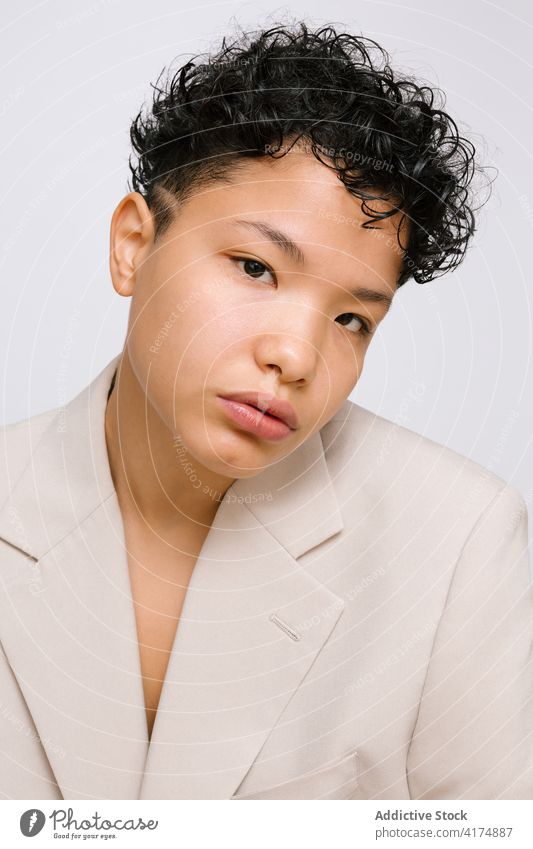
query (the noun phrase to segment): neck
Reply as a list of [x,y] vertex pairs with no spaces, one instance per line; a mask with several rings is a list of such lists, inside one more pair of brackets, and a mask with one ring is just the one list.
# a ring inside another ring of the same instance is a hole
[[148,400],[131,367],[125,348],[118,364],[114,384],[107,403],[105,418],[105,433],[111,473],[122,513],[134,519],[142,519],[153,529],[176,528],[198,524],[204,528],[211,525],[223,497],[233,480],[216,475],[189,455],[186,448],[165,424]]

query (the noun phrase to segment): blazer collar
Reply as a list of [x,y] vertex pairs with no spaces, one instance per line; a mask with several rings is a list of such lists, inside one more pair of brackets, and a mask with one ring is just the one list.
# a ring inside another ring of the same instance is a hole
[[[77,397],[52,417],[0,515],[0,537],[11,545],[2,547],[0,639],[24,695],[64,798],[230,798],[239,786],[280,715],[330,635],[345,603],[307,571],[296,559],[344,528],[319,432],[278,463],[253,478],[237,480],[225,494],[195,565],[177,630],[152,735],[148,742],[139,654],[122,520],[108,462],[104,425],[107,396],[120,354]],[[303,632],[298,626],[302,621],[317,623]]]

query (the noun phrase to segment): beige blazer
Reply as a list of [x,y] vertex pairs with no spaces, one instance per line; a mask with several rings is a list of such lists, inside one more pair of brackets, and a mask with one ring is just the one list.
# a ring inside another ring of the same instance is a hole
[[192,575],[175,640],[152,737],[148,742],[138,645],[120,511],[108,464],[104,427],[105,404],[118,356],[67,406],[6,427],[2,432],[0,561],[0,793],[3,798],[65,799],[533,799],[533,596],[527,562],[527,510],[521,495],[492,473],[456,453],[347,401],[329,424],[282,461],[254,478],[236,481],[225,494]]

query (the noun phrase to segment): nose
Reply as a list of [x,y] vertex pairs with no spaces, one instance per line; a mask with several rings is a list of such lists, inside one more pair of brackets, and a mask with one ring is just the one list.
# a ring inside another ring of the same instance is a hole
[[255,354],[257,363],[262,370],[273,367],[278,367],[283,382],[294,382],[309,383],[314,379],[320,362],[323,357],[322,351],[325,317],[316,309],[306,308],[300,304],[296,310],[293,305],[287,304],[283,312],[283,318],[277,321],[275,327],[258,331],[256,335]]

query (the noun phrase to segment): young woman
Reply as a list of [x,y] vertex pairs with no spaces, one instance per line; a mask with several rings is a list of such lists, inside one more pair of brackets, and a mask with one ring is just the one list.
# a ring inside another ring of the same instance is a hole
[[347,401],[361,374],[366,352],[399,287],[410,278],[422,284],[460,263],[474,227],[470,190],[474,151],[428,89],[394,75],[378,45],[328,26],[312,32],[304,23],[241,37],[201,62],[189,62],[156,91],[150,113],[137,115],[130,132],[139,163],[132,168],[133,186],[112,214],[109,267],[115,291],[132,301],[124,349],[66,408],[47,412],[3,429],[5,505],[0,516],[1,652],[0,791],[5,798],[347,799],[530,798],[533,791],[532,679],[533,603],[526,552],[527,510],[521,495],[498,477],[466,458]]

